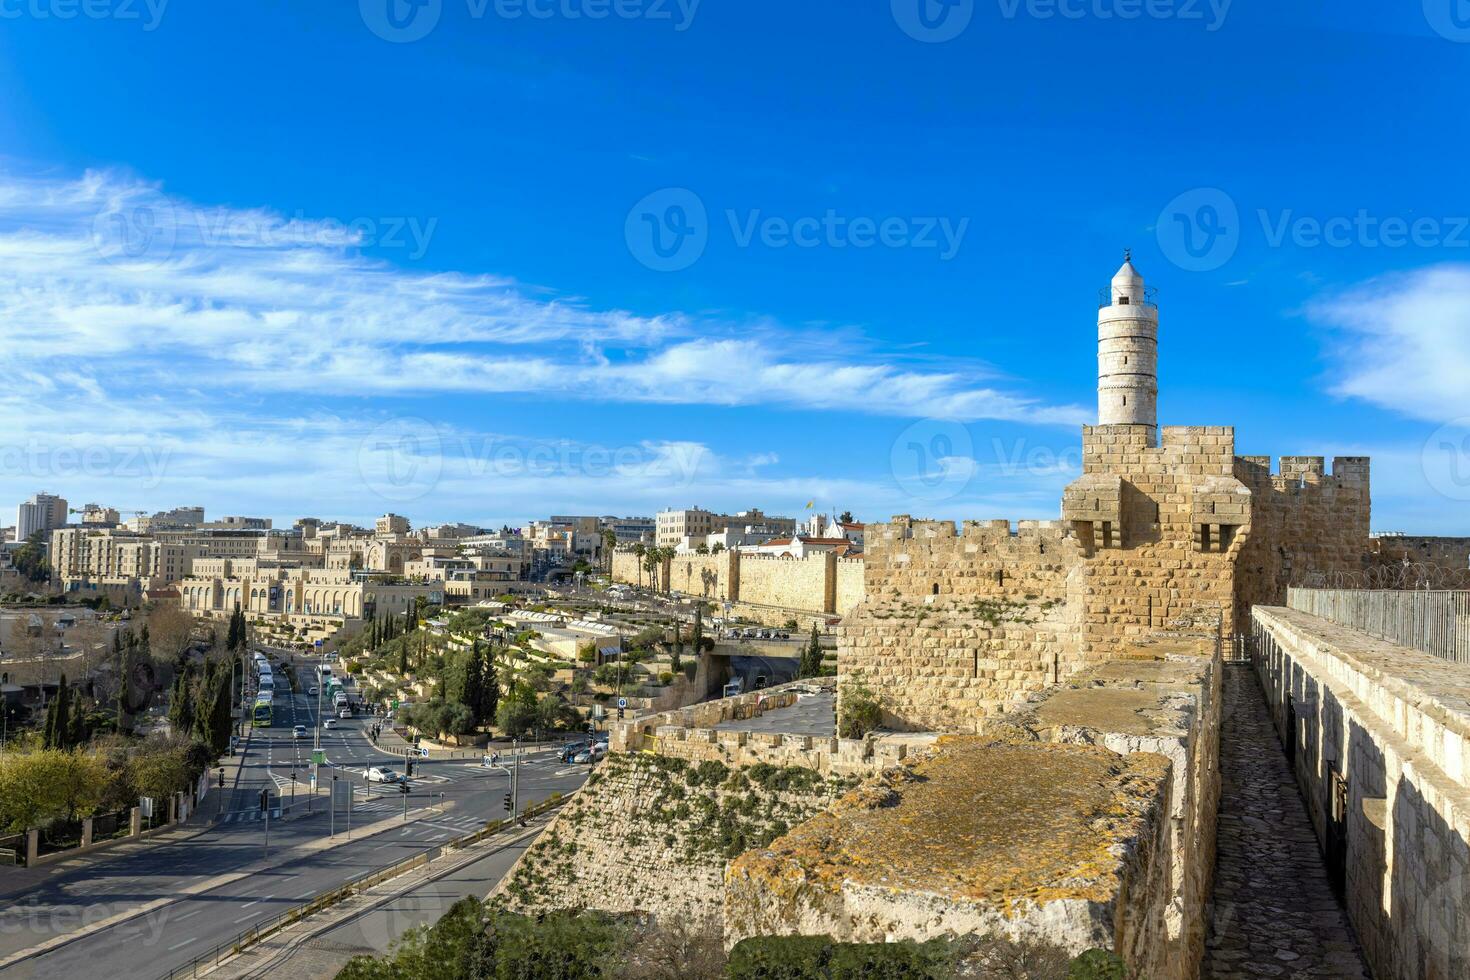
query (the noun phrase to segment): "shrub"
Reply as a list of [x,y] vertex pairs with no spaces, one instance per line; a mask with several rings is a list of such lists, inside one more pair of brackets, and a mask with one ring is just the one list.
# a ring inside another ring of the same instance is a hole
[[840,738],[861,738],[881,725],[882,715],[881,699],[866,684],[861,672],[856,672],[842,691],[838,731]]
[[1115,954],[1105,949],[1092,949],[1081,954],[1070,965],[1066,976],[1068,980],[1128,980],[1128,974],[1124,962]]
[[823,936],[802,936],[782,937],[760,936],[742,940],[731,951],[726,973],[730,980],[822,980],[827,976],[826,968],[832,956],[833,944],[830,938]]

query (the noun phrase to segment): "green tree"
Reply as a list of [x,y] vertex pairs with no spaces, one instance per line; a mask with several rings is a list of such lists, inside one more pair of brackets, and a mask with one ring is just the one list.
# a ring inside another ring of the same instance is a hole
[[820,676],[822,671],[823,655],[821,648],[817,624],[813,623],[810,639],[802,652],[798,672],[798,678],[811,678]]
[[122,642],[117,664],[117,673],[118,687],[116,701],[116,723],[119,731],[126,733],[131,731],[133,691],[133,678],[136,654],[136,639],[129,630]]
[[12,562],[16,570],[30,582],[39,583],[49,581],[50,570],[45,560],[46,550],[45,531],[36,531],[27,538],[26,542],[12,553]]
[[192,733],[195,727],[195,693],[193,689],[192,669],[186,664],[176,672],[175,677],[170,693],[168,715],[172,730],[181,733]]
[[518,682],[512,686],[510,693],[500,701],[497,711],[497,725],[504,733],[513,737],[519,737],[532,729],[537,721],[537,703],[535,690],[528,684]]
[[495,661],[495,650],[493,646],[481,652],[478,640],[475,644],[476,655],[482,658],[481,674],[482,680],[480,695],[480,702],[477,708],[477,714],[482,724],[492,724],[496,720],[500,696],[500,684]]
[[72,696],[65,674],[61,674],[56,695],[49,704],[43,731],[43,744],[45,748],[67,749],[73,746],[74,724],[72,716]]

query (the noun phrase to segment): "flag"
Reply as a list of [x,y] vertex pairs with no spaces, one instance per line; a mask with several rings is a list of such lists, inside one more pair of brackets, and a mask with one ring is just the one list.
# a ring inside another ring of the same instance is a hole
[[805,505],[805,509],[811,509],[814,505],[815,501],[810,501]]

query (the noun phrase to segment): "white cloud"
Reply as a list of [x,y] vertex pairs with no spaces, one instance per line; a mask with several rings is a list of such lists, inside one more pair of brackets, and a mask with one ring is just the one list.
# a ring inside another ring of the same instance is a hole
[[1470,265],[1441,265],[1413,272],[1382,277],[1309,305],[1308,312],[1315,322],[1339,332],[1341,342],[1332,352],[1338,379],[1332,389],[1340,395],[1357,398],[1411,417],[1442,422],[1470,416],[1470,278]]
[[[431,246],[435,220],[386,217],[336,222],[263,210],[197,206],[118,172],[93,171],[76,180],[0,175],[0,315],[10,384],[0,391],[0,493],[14,499],[44,487],[129,508],[236,498],[257,511],[284,517],[306,505],[326,516],[367,517],[386,508],[361,468],[363,442],[390,413],[414,415],[419,395],[529,393],[584,401],[781,407],[806,411],[1068,425],[1088,421],[1089,412],[1003,390],[970,363],[896,365],[841,330],[795,332],[762,322],[726,323],[673,311],[656,317],[603,309],[490,275],[414,271],[362,254],[368,245],[414,258]],[[702,444],[636,442],[605,471],[563,462],[563,449],[579,460],[614,449],[548,441],[556,466],[537,469],[525,440],[435,426],[450,441],[435,476],[431,509],[440,514],[503,516],[582,501],[652,510],[683,498],[767,506],[830,492],[834,499],[904,502],[892,487],[870,483],[762,477],[757,470],[777,464],[776,455],[744,447],[741,458],[723,458]],[[489,468],[479,455],[487,447],[518,446],[523,467]],[[333,396],[373,396],[371,418],[343,418]]]

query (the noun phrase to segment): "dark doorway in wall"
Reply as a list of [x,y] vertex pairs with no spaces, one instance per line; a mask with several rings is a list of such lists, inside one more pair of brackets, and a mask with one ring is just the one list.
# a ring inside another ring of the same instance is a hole
[[1349,797],[1348,783],[1336,769],[1330,771],[1328,786],[1328,818],[1325,837],[1325,860],[1330,884],[1339,900],[1343,900],[1345,893],[1348,844],[1347,810]]
[[1284,747],[1288,762],[1294,766],[1296,751],[1297,718],[1294,698],[1288,695],[1286,709],[1286,727]]

